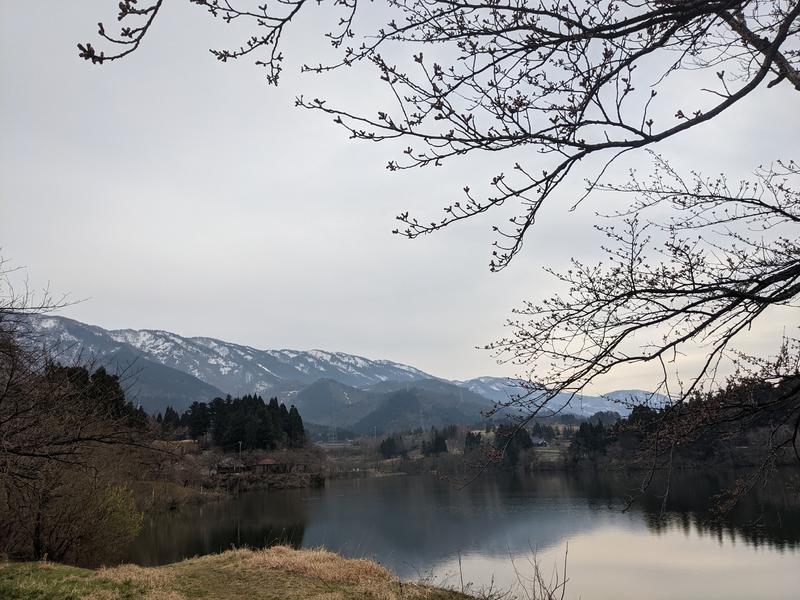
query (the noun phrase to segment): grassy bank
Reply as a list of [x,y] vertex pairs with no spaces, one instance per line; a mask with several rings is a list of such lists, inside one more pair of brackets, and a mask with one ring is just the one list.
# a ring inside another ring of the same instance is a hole
[[264,550],[234,550],[155,568],[146,568],[130,565],[95,570],[83,569],[52,563],[0,563],[0,598],[7,600],[169,600],[207,599],[212,600],[298,600],[302,599],[347,600],[354,599],[397,600],[427,599],[434,600],[467,600],[467,596],[456,592],[415,584],[401,583],[398,578],[376,563],[361,559],[346,559],[325,550],[296,550],[286,547],[275,547]]

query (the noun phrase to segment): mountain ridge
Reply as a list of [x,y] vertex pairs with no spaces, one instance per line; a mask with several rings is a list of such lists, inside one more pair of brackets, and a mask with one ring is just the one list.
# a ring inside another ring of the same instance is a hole
[[[31,317],[32,328],[59,352],[58,357],[66,361],[89,358],[105,366],[115,365],[118,371],[126,369],[121,357],[133,364],[139,362],[138,381],[131,386],[133,394],[149,412],[163,409],[167,398],[175,409],[183,410],[194,400],[207,401],[220,394],[242,395],[253,393],[278,396],[307,410],[309,422],[324,421],[318,425],[377,427],[372,412],[380,410],[397,423],[410,421],[385,404],[386,398],[400,391],[416,390],[412,396],[400,396],[430,423],[438,423],[446,417],[477,421],[491,405],[525,389],[520,379],[485,376],[462,381],[440,378],[412,366],[385,359],[376,360],[357,355],[321,350],[261,349],[204,336],[187,337],[159,329],[107,329],[60,316],[41,315]],[[587,416],[602,410],[615,410],[624,415],[629,411],[622,401],[627,396],[646,400],[650,395],[638,390],[619,390],[605,396],[579,396],[563,411]]]

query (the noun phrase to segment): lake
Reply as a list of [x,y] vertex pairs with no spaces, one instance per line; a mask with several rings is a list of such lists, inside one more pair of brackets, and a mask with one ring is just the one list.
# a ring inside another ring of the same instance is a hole
[[800,504],[796,478],[783,474],[744,498],[722,521],[715,517],[710,497],[736,480],[732,473],[683,473],[673,476],[664,513],[658,484],[652,487],[652,493],[639,497],[626,512],[624,498],[641,483],[638,477],[609,474],[557,472],[518,476],[486,476],[464,488],[426,475],[328,481],[327,488],[246,493],[236,498],[149,517],[125,560],[145,565],[164,564],[237,546],[263,547],[280,541],[298,547],[324,547],[347,556],[372,558],[404,578],[461,588],[461,578],[475,588],[510,589],[531,572],[530,561],[534,555],[546,574],[562,568],[568,547],[568,598],[598,599],[657,598],[706,599],[800,598]]

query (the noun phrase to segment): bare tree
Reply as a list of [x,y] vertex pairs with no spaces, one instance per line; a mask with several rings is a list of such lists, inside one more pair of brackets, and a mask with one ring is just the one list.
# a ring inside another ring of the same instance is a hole
[[[613,225],[599,228],[607,235],[606,260],[595,266],[573,261],[569,271],[554,274],[570,291],[541,303],[525,303],[510,323],[513,335],[490,346],[506,357],[537,372],[539,387],[564,392],[579,392],[597,378],[623,365],[655,361],[661,365],[664,375],[661,391],[675,397],[687,397],[715,370],[732,340],[771,307],[792,305],[800,292],[800,190],[800,168],[795,162],[781,163],[757,171],[753,180],[731,184],[724,178],[707,179],[696,173],[688,182],[657,156],[655,173],[643,182],[634,171],[624,186],[600,186],[608,191],[633,195],[629,210],[617,215]],[[683,390],[668,389],[668,363],[689,344],[702,344],[706,358]],[[670,220],[648,220],[648,212],[664,204],[670,205]],[[634,339],[644,333],[649,344],[635,344]],[[532,393],[529,400],[536,402],[538,397]]]
[[[320,99],[297,98],[297,105],[328,113],[357,140],[408,139],[410,145],[402,158],[387,163],[390,170],[432,165],[476,151],[494,152],[527,147],[536,158],[492,178],[493,192],[482,198],[466,187],[464,200],[448,205],[442,218],[422,221],[404,213],[399,216],[404,225],[398,232],[413,238],[507,203],[517,202],[520,211],[507,230],[498,228],[491,269],[504,269],[518,251],[541,206],[581,161],[595,154],[605,158],[605,164],[624,153],[648,147],[712,120],[759,88],[786,85],[800,91],[800,3],[795,0],[657,0],[638,2],[628,0],[542,1],[389,0],[386,5],[389,23],[357,35],[358,0],[331,0],[343,15],[329,35],[334,55],[302,69],[319,73],[366,62],[373,63],[395,102],[370,114],[356,114]],[[267,70],[268,83],[278,84],[283,62],[282,44],[293,19],[306,7],[306,0],[266,1],[189,0],[225,22],[251,22],[254,34],[237,49],[211,51],[221,62],[250,57]],[[163,0],[146,3],[125,0],[119,4],[120,33],[112,36],[101,23],[98,35],[112,48],[108,55],[89,44],[79,45],[81,57],[99,64],[125,57],[140,46],[162,8]],[[394,65],[380,54],[386,47],[405,49],[412,57],[409,65]],[[685,75],[690,69],[704,74],[689,81]],[[682,106],[677,98],[691,98],[694,106]],[[695,94],[687,87],[700,78]]]
[[142,456],[154,453],[143,430],[144,414],[127,402],[118,377],[90,365],[63,366],[31,328],[31,318],[58,305],[45,293],[36,301],[31,293],[16,293],[11,285],[2,286],[0,281],[0,551],[22,556],[62,558],[82,556],[100,549],[109,536],[131,537],[137,531],[139,519],[134,510],[132,494],[124,487]]
[[66,469],[85,466],[98,447],[121,445],[147,448],[147,443],[137,431],[137,420],[141,415],[125,398],[117,378],[99,367],[93,374],[86,366],[66,367],[50,362],[49,357],[25,346],[26,340],[20,340],[18,333],[10,334],[0,327],[0,480],[16,485],[36,480],[42,469],[55,462]]

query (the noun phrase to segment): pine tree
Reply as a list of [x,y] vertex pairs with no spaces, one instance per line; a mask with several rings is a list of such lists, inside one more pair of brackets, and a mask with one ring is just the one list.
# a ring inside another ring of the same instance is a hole
[[[236,450],[241,442],[244,449],[249,449],[302,448],[306,440],[304,425],[298,410],[293,406],[289,410],[275,398],[270,399],[269,404],[265,404],[263,398],[255,394],[248,394],[238,398],[216,398],[209,404],[194,402],[178,422],[186,426],[191,436],[196,439],[210,432],[213,444],[227,450]],[[173,419],[174,410],[168,407],[163,422],[166,430]]]
[[529,433],[526,429],[511,424],[499,425],[496,431],[495,444],[496,448],[503,451],[503,460],[506,465],[511,467],[518,466],[520,455],[534,446]]
[[182,419],[183,423],[187,428],[191,438],[197,439],[203,436],[209,431],[211,424],[211,413],[208,404],[195,401],[184,414]]
[[395,436],[390,436],[381,442],[378,449],[384,458],[391,458],[400,454],[401,450],[400,444],[398,440]]
[[288,412],[288,435],[290,448],[300,448],[304,446],[305,442],[305,432],[303,422],[298,410],[293,404]]
[[448,451],[445,435],[441,432],[434,428],[431,428],[431,439],[429,443],[423,442],[423,453],[427,455],[436,454],[447,453]]
[[171,406],[167,406],[163,418],[163,427],[168,430],[173,430],[177,429],[180,425],[180,418],[178,414]]
[[464,453],[468,454],[477,450],[480,448],[481,442],[482,437],[480,433],[473,433],[469,431],[465,435]]

